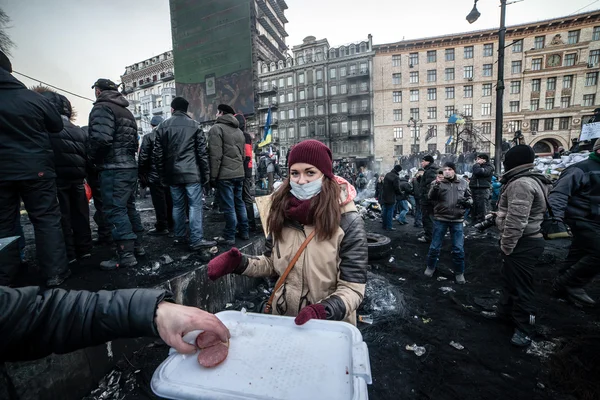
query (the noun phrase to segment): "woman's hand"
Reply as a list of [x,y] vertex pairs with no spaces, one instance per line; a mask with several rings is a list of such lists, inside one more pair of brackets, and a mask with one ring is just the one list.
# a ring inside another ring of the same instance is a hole
[[213,259],[208,263],[208,276],[210,280],[215,280],[226,275],[233,273],[237,267],[239,267],[242,261],[242,255],[238,249],[234,247],[230,250],[226,252],[221,254]]
[[311,319],[326,319],[326,312],[325,307],[321,304],[314,304],[306,307],[302,309],[295,319],[296,325],[303,325]]

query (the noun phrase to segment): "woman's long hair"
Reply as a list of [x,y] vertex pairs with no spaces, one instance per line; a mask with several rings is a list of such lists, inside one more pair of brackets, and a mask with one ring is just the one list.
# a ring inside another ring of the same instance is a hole
[[[341,189],[338,183],[331,179],[324,176],[323,179],[321,192],[311,200],[311,206],[317,239],[322,240],[328,240],[332,238],[339,226],[341,219],[341,214],[340,199]],[[284,225],[286,212],[291,194],[291,186],[288,178],[284,182],[282,186],[274,193],[270,213],[267,222],[269,230],[273,237],[282,240],[282,232]]]

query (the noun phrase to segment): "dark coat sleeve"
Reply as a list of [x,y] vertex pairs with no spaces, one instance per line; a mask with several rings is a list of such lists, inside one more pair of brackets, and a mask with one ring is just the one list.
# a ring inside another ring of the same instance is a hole
[[560,177],[551,191],[548,196],[548,201],[552,210],[553,215],[557,218],[564,218],[568,205],[570,197],[575,193],[579,191],[583,183],[586,174],[579,168],[575,167],[571,167],[566,169],[561,173]]
[[113,144],[116,123],[115,116],[109,108],[99,105],[97,105],[91,110],[88,127],[89,138],[88,145],[89,143],[88,158],[95,164],[99,163],[110,150]]
[[398,176],[399,177],[395,177],[393,183],[394,187],[394,191],[396,195],[398,195],[402,194],[402,190],[400,177]]
[[223,158],[223,133],[220,127],[215,125],[211,129],[208,134],[209,138],[209,146],[210,168],[210,179],[217,179],[219,175]]
[[147,289],[132,289],[92,292],[56,289],[44,291],[38,287],[29,287],[14,289],[0,286],[0,361],[30,360],[44,357],[52,353],[63,354],[87,347],[101,344],[119,338],[129,338],[145,336],[159,336],[153,320],[158,303],[170,297],[167,291]]
[[200,172],[200,176],[202,180],[201,184],[206,185],[210,180],[210,175],[209,158],[207,148],[207,142],[204,134],[202,130],[198,128],[195,134],[196,140],[195,153],[196,151],[196,157]]
[[140,148],[138,159],[138,170],[139,174],[147,174],[151,171],[151,167],[152,159],[151,161],[152,152],[150,134],[146,134],[148,135],[144,135]]
[[487,164],[481,165],[477,163],[476,162],[473,166],[472,173],[473,173],[473,177],[478,178],[489,178],[493,175],[494,171],[494,167],[491,165]]
[[55,106],[47,100],[42,96],[38,96],[41,98],[40,102],[44,109],[44,122],[46,130],[50,133],[58,133],[62,131],[64,127],[63,121],[61,116]]

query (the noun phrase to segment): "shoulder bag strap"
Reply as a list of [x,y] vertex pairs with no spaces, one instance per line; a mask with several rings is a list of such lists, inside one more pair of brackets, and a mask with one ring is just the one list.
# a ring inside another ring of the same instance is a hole
[[317,230],[313,230],[310,234],[305,240],[300,247],[293,258],[290,262],[285,271],[280,277],[277,282],[265,307],[265,313],[270,314],[272,311],[272,305],[274,298],[275,294],[282,285],[284,284],[287,277],[310,242],[315,236]]

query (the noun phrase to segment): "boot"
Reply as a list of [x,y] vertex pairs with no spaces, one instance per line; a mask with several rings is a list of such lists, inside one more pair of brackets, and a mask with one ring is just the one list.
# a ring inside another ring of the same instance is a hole
[[249,228],[250,232],[257,232],[256,219],[254,212],[254,208],[253,204],[246,204],[246,209],[248,218]]
[[137,237],[134,243],[134,252],[136,256],[145,256],[146,254],[145,250],[143,246],[143,233],[144,232],[136,233]]
[[126,240],[124,241],[117,241],[117,256],[110,260],[101,262],[100,269],[108,271],[109,270],[113,270],[118,268],[131,267],[137,265],[138,263],[134,255],[134,240]]
[[591,298],[586,292],[583,288],[570,287],[566,286],[565,290],[569,298],[573,300],[586,306],[596,306],[596,301]]

